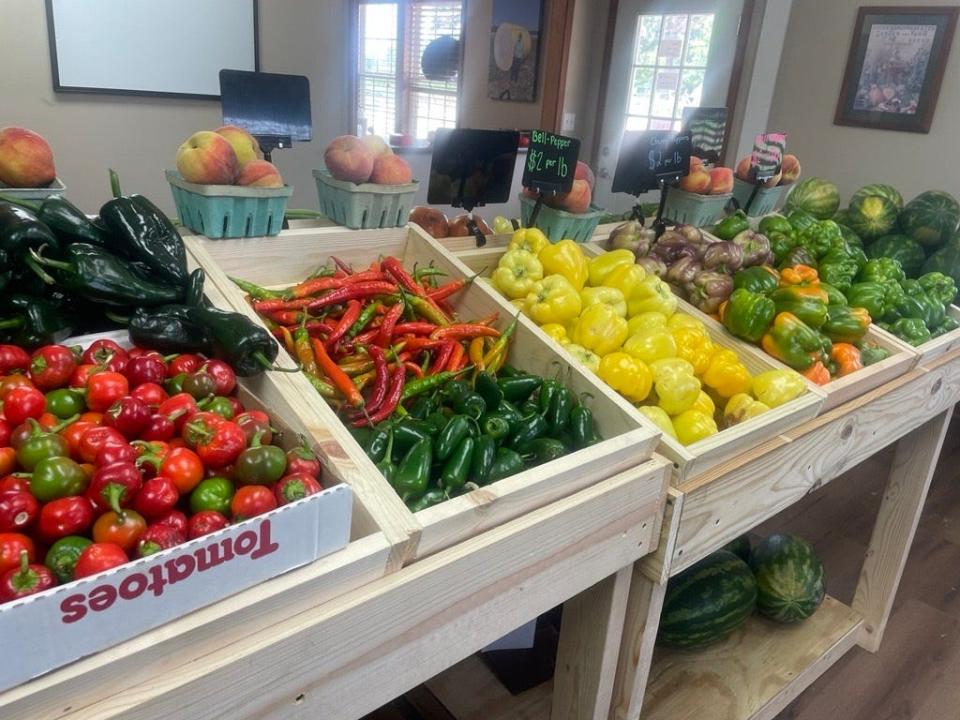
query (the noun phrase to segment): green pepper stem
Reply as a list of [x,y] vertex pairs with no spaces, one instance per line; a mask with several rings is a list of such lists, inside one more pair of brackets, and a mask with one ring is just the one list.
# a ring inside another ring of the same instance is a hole
[[43,202],[37,201],[33,201],[5,194],[0,194],[0,200],[7,202],[32,211],[39,211]]
[[108,310],[103,310],[104,316],[111,321],[121,325],[128,325],[130,321],[130,317],[125,317],[112,312]]
[[[24,257],[24,262],[34,273],[38,275],[43,282],[48,285],[52,285],[56,284],[55,279],[45,271],[37,261],[32,257]],[[35,252],[31,248],[31,253]]]
[[301,372],[302,366],[299,365],[295,368],[283,368],[272,363],[260,350],[252,354],[252,356],[263,369],[269,371],[292,373],[296,373]]
[[110,185],[112,194],[114,199],[120,198],[122,195],[119,177],[115,170],[111,168],[109,172]]
[[0,330],[11,329],[22,327],[24,323],[24,319],[22,318],[13,318],[2,320],[0,320]]

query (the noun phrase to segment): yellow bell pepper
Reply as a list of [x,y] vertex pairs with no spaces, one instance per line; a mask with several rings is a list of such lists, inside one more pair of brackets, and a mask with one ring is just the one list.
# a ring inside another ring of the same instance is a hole
[[670,333],[674,340],[676,345],[677,356],[689,362],[694,367],[694,374],[700,376],[706,371],[716,348],[706,335],[691,327],[680,327],[671,329]]
[[634,265],[636,259],[634,254],[631,250],[625,249],[619,249],[604,253],[589,260],[588,267],[589,284],[594,287],[602,285],[607,276],[614,270],[621,266]]
[[569,353],[579,362],[594,373],[598,372],[600,367],[601,359],[598,355],[579,345],[568,342],[563,348]]
[[656,360],[647,363],[650,368],[655,380],[657,380],[670,374],[678,374],[694,375],[694,368],[688,361],[676,357]]
[[521,249],[527,251],[537,256],[542,249],[550,244],[549,240],[543,232],[537,228],[527,228],[514,231],[508,245],[508,250]]
[[641,402],[646,399],[650,392],[653,381],[652,374],[646,364],[623,352],[614,352],[603,357],[600,362],[598,374],[610,387],[619,392],[630,401],[636,403]]
[[536,283],[526,298],[526,313],[539,325],[550,323],[563,323],[580,315],[582,304],[577,290],[563,275],[551,274]]
[[707,334],[702,322],[690,315],[683,313],[675,313],[667,319],[667,327],[671,329],[688,328],[697,330],[705,335]]
[[637,409],[656,425],[662,432],[676,440],[678,438],[669,415],[660,408],[655,406],[641,406]]
[[658,405],[671,416],[679,414],[691,408],[697,400],[701,392],[701,383],[694,376],[683,373],[666,374],[655,382],[655,387],[659,400]]
[[574,343],[582,346],[602,357],[619,349],[627,338],[627,321],[617,313],[615,309],[609,305],[603,304],[595,304],[584,309],[581,314],[572,334],[571,338]]
[[526,315],[526,298],[519,298],[510,300],[510,304],[518,311]]
[[602,287],[585,287],[580,293],[583,308],[585,309],[594,305],[603,304],[613,308],[618,316],[622,318],[626,317],[627,308],[625,299],[622,293],[618,290],[614,288]]
[[799,374],[791,370],[771,370],[757,375],[753,382],[753,392],[758,400],[771,408],[776,407],[790,401],[802,394],[806,389],[806,384]]
[[752,381],[749,371],[742,363],[736,353],[731,350],[723,349],[714,354],[707,369],[703,374],[701,378],[704,384],[711,388],[722,398],[729,398],[736,394],[749,392]]
[[715,404],[708,394],[702,390],[691,408],[693,410],[697,410],[711,417],[715,415],[716,408]]
[[627,339],[623,346],[623,350],[634,357],[645,362],[649,362],[665,358],[677,357],[677,347],[672,335],[664,329],[653,329],[639,332]]
[[604,279],[602,285],[606,287],[611,287],[620,290],[624,296],[628,304],[628,315],[631,317],[638,313],[629,313],[630,299],[639,286],[647,277],[646,273],[641,266],[634,264],[628,265],[620,265],[614,268]]
[[724,409],[723,419],[726,426],[729,427],[750,419],[770,410],[769,406],[755,399],[750,395],[746,393],[739,393],[732,396],[728,401]]
[[549,337],[561,345],[566,344],[570,342],[566,328],[562,324],[556,323],[548,323],[540,327]]
[[534,254],[522,249],[509,250],[503,255],[491,277],[494,287],[500,292],[510,299],[523,298],[533,290],[533,286],[544,277],[544,270],[542,264]]
[[587,260],[580,246],[572,240],[567,239],[544,247],[538,252],[538,257],[543,267],[545,274],[558,274],[567,278],[577,291],[581,290],[585,286],[588,275],[588,269]]
[[689,409],[673,418],[673,426],[680,442],[684,445],[690,445],[717,433],[718,429],[713,417],[695,409]]
[[634,290],[631,294],[627,295],[628,315],[633,316],[643,312],[656,311],[668,316],[672,315],[676,311],[678,300],[671,290],[669,285],[653,274],[643,280]]
[[657,312],[644,312],[630,318],[628,322],[628,328],[631,336],[643,330],[650,329],[661,329],[669,327],[667,315]]

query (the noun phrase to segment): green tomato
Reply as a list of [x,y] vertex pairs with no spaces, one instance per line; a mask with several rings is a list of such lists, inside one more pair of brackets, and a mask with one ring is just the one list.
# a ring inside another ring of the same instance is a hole
[[235,490],[233,484],[228,478],[216,476],[203,480],[195,487],[190,496],[190,511],[195,514],[204,510],[214,510],[228,517],[230,513],[230,506]]
[[69,449],[65,440],[57,434],[44,431],[35,420],[30,420],[33,430],[32,434],[27,438],[17,451],[17,459],[23,469],[31,473],[40,461],[52,457],[65,457],[69,455]]
[[34,468],[30,483],[30,491],[38,500],[45,503],[55,499],[81,494],[85,491],[88,484],[88,477],[78,463],[67,457],[47,457],[39,461]]
[[69,388],[63,388],[51,391],[46,394],[46,410],[60,419],[66,419],[83,412],[86,408],[86,405],[83,393]]

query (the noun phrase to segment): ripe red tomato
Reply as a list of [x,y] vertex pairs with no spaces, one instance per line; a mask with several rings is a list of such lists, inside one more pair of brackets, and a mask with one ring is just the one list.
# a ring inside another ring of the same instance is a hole
[[3,412],[7,421],[13,425],[18,425],[30,418],[37,419],[42,415],[46,407],[46,399],[42,392],[32,387],[13,387],[3,399]]
[[76,563],[74,575],[75,579],[89,576],[119,566],[128,562],[128,557],[120,546],[110,543],[102,543],[94,542],[82,551]]
[[70,349],[62,345],[47,345],[34,351],[31,357],[29,372],[32,381],[37,388],[44,391],[56,389],[65,386],[78,365],[73,353]]
[[128,445],[127,440],[117,429],[104,426],[94,426],[87,429],[80,438],[78,446],[79,456],[83,461],[93,463],[103,447],[109,444],[118,445]]
[[239,522],[270,511],[277,508],[277,500],[270,488],[262,485],[249,485],[238,488],[231,501],[231,511],[234,522]]
[[172,378],[181,373],[190,374],[196,371],[203,363],[203,359],[199,356],[192,354],[180,354],[171,360],[167,367],[166,374],[167,378]]
[[4,377],[0,381],[0,400],[5,399],[7,394],[14,388],[19,387],[24,387],[33,388],[32,382],[24,375],[15,374]]
[[0,344],[0,375],[6,375],[12,372],[26,372],[30,364],[30,358],[27,352],[18,346],[7,344]]
[[200,457],[194,452],[187,448],[172,448],[160,464],[158,474],[171,480],[178,491],[182,494],[190,493],[204,477],[204,466]]
[[112,543],[118,546],[127,553],[133,552],[147,528],[146,521],[137,511],[125,509],[118,513],[112,510],[101,515],[93,525],[92,536],[95,543]]
[[12,532],[8,533],[0,533],[0,576],[12,568],[19,567],[21,551],[27,551],[29,562],[33,562],[35,555],[35,546],[30,537],[20,533]]
[[247,446],[246,437],[242,429],[235,423],[221,419],[219,423],[206,419],[199,419],[195,418],[186,426],[190,431],[190,437],[186,438],[189,443],[192,439],[196,444],[195,451],[207,468],[222,468],[235,462],[238,456]]
[[214,510],[204,510],[195,514],[189,519],[187,535],[188,539],[194,539],[221,529],[229,525],[228,519],[222,514]]
[[103,367],[91,364],[80,364],[75,369],[71,375],[68,383],[70,387],[76,389],[85,388],[90,376],[100,372],[107,372]]
[[131,396],[138,398],[152,408],[156,408],[169,397],[168,393],[158,384],[150,382],[146,382],[138,385],[131,391]]
[[80,443],[84,433],[90,428],[97,427],[92,423],[86,422],[82,420],[78,420],[65,428],[59,433],[67,443],[69,449],[70,457],[74,459],[81,458],[80,451]]
[[129,357],[127,351],[114,341],[109,339],[100,339],[92,343],[82,355],[81,362],[85,364],[98,365],[110,371],[120,373],[125,369]]
[[129,394],[129,384],[127,378],[118,372],[109,371],[91,375],[87,382],[87,405],[91,410],[105,412],[116,402]]

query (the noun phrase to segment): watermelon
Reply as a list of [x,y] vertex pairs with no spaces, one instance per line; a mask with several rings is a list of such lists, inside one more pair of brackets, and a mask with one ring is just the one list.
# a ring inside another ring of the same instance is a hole
[[841,225],[849,225],[849,211],[846,209],[842,209],[837,211],[831,219],[837,223]]
[[785,208],[787,212],[796,209],[804,210],[818,219],[827,219],[832,217],[837,211],[840,205],[839,192],[836,185],[822,178],[813,177],[803,180],[796,184],[787,199]]
[[746,562],[749,562],[751,551],[751,542],[749,536],[745,534],[733,540],[721,549],[732,552]]
[[957,234],[942,247],[927,258],[921,270],[923,274],[930,272],[940,272],[953,278],[955,282],[960,283],[960,234]]
[[756,608],[757,584],[748,564],[728,550],[720,550],[708,556],[670,580],[665,595],[660,622],[658,639],[663,644],[687,648],[701,647],[718,641],[726,637],[742,625]]
[[776,621],[786,623],[796,622],[808,618],[820,605],[825,595],[824,574],[823,567],[812,546],[802,538],[783,534],[776,534],[770,536],[754,548],[751,554],[750,566],[754,573],[757,583],[757,605],[760,613]]
[[922,267],[926,259],[926,255],[922,246],[910,237],[903,235],[885,235],[868,245],[865,251],[868,258],[890,257],[899,261],[908,278],[915,278],[919,276]]
[[847,242],[850,245],[863,248],[863,242],[859,235],[847,225],[836,221],[839,224],[842,236]]
[[892,201],[879,195],[867,195],[852,200],[848,210],[847,225],[855,231],[863,240],[868,241],[890,233],[896,224],[898,216],[898,209]]
[[900,214],[899,220],[902,231],[925,247],[940,247],[955,232],[960,224],[960,203],[948,193],[940,191],[926,191],[907,203]]
[[884,197],[892,202],[896,207],[898,211],[903,208],[904,204],[903,198],[900,192],[892,186],[885,184],[876,183],[866,185],[858,190],[851,198],[851,204],[863,197],[874,196]]

